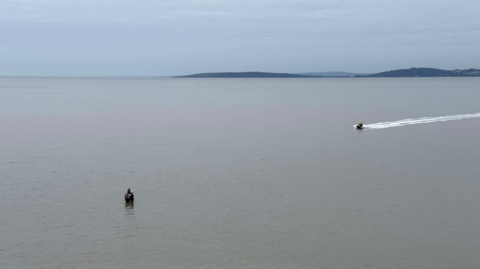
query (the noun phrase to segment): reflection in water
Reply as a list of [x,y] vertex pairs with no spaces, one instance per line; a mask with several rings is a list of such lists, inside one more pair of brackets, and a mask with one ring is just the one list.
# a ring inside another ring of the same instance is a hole
[[134,213],[134,204],[132,203],[125,203],[125,215],[132,215],[133,217]]
[[123,233],[124,237],[129,237],[134,235],[136,225],[135,223],[134,208],[134,204],[132,203],[125,203],[125,209],[124,213],[125,219],[125,224],[124,231]]

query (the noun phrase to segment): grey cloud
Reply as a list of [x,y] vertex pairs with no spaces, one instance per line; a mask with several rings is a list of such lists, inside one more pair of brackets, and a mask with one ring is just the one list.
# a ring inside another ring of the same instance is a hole
[[[295,72],[341,69],[347,71],[369,72],[420,65],[447,68],[472,67],[479,59],[475,52],[480,40],[480,21],[477,14],[480,10],[480,1],[468,0],[449,1],[403,0],[356,0],[282,0],[276,1],[258,0],[206,1],[196,0],[130,1],[108,0],[101,1],[55,0],[0,0],[0,35],[4,38],[0,44],[0,56],[4,62],[0,66],[0,74],[27,73],[73,75],[81,71],[93,75],[138,74],[153,75],[157,74],[170,75],[209,71],[245,71],[249,70]],[[455,58],[443,57],[450,52]]]

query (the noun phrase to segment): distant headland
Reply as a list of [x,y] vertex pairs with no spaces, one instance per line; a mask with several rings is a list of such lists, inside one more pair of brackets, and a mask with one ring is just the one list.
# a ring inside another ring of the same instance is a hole
[[220,73],[202,73],[183,76],[175,76],[178,78],[301,78],[305,77],[304,75],[284,73],[280,73],[258,72],[222,72]]
[[289,73],[254,72],[229,72],[207,73],[203,73],[181,76],[176,76],[173,78],[317,78],[340,77],[480,77],[480,69],[466,69],[446,70],[431,68],[411,68],[409,69],[402,69],[394,70],[371,74],[352,73],[339,71],[329,72],[321,72],[299,73],[295,74]]
[[459,70],[461,69],[451,70],[446,70],[430,68],[412,68],[408,69],[401,69],[383,72],[374,74],[364,75],[359,75],[355,77],[476,77],[480,76],[480,69],[467,69]]

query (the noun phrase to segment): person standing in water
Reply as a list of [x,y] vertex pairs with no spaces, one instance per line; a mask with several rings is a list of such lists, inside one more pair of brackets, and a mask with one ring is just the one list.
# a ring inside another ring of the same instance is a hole
[[125,200],[128,204],[128,202],[132,202],[133,204],[134,199],[134,195],[132,191],[131,193],[130,187],[127,191],[127,193],[125,195]]

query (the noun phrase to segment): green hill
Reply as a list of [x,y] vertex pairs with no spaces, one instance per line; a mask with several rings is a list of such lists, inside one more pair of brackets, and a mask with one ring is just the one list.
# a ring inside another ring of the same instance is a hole
[[205,73],[195,74],[183,76],[176,76],[176,78],[305,78],[306,76],[299,75],[295,74],[281,73],[256,72],[255,72],[225,72],[221,73]]
[[412,68],[408,69],[401,69],[383,72],[374,74],[356,76],[359,77],[455,77],[476,76],[480,76],[480,69],[471,69],[459,70],[461,69],[453,70],[445,70],[430,68]]

